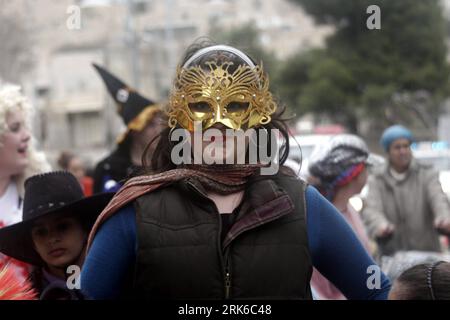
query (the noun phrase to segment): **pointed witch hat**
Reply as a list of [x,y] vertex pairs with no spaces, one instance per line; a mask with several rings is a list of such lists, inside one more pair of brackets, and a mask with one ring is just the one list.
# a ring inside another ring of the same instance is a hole
[[143,96],[130,87],[117,77],[102,67],[94,63],[93,64],[94,67],[100,75],[108,91],[118,106],[118,112],[127,127],[128,131],[117,140],[119,144],[125,137],[129,130],[141,131],[144,127],[146,123],[152,119],[154,115],[161,112],[160,106],[153,101]]

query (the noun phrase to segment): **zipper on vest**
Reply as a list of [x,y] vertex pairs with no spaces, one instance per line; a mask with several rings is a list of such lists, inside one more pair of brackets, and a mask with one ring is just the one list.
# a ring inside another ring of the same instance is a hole
[[231,283],[231,271],[229,263],[228,250],[228,248],[225,253],[225,299],[230,299]]
[[231,273],[229,264],[228,251],[228,247],[223,254],[222,247],[221,235],[222,229],[222,222],[219,211],[215,203],[193,184],[189,183],[191,187],[195,189],[202,197],[211,203],[213,207],[218,218],[219,230],[217,238],[217,246],[219,250],[219,258],[221,265],[222,269],[224,272],[224,283],[225,299],[230,299],[231,285]]
[[225,299],[229,299],[230,297],[231,280],[231,276],[228,269],[226,269],[225,272]]
[[[219,228],[218,239],[219,257],[221,264],[222,269],[223,271],[224,283],[225,299],[230,299],[231,283],[231,273],[229,265],[228,247],[223,253],[222,246],[221,238],[222,228],[222,221],[220,215],[219,217]],[[221,215],[218,213],[218,209],[216,214]]]

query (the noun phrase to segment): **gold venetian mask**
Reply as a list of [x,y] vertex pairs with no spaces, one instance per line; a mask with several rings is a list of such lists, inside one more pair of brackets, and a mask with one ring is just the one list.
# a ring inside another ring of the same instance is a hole
[[[232,61],[218,62],[213,59],[204,64],[207,70],[199,66],[179,67],[169,102],[168,114],[170,127],[174,127],[177,123],[182,127],[190,131],[194,131],[194,121],[201,121],[203,129],[207,129],[215,124],[220,123],[231,129],[245,129],[270,122],[271,118],[277,107],[269,90],[269,81],[262,67],[243,63],[235,67]],[[222,48],[231,48],[233,53],[239,51],[233,48],[224,46],[215,46]]]

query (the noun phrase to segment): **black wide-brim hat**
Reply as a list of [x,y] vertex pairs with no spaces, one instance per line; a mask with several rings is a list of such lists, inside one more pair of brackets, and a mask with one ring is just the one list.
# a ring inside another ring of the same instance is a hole
[[78,181],[71,173],[64,171],[56,171],[37,175],[31,177],[25,181],[25,193],[23,205],[23,217],[21,222],[0,229],[0,252],[6,255],[33,265],[40,266],[46,265],[34,248],[31,235],[31,230],[37,219],[58,214],[71,214],[80,218],[85,226],[91,227],[100,213],[106,206],[115,193],[103,193],[94,195],[89,197],[85,197]]

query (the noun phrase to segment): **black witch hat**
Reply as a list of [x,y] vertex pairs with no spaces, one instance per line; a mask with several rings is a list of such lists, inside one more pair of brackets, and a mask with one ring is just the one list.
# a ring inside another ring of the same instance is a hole
[[102,78],[110,94],[118,106],[118,112],[127,126],[132,121],[146,108],[155,105],[155,102],[144,97],[134,90],[132,89],[122,81],[114,75],[102,67],[94,63],[92,63]]

